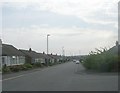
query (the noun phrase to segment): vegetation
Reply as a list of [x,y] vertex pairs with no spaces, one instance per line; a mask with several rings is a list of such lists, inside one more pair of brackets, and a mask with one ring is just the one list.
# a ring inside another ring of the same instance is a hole
[[10,70],[13,72],[17,72],[21,69],[17,66],[13,66],[9,68],[11,69]]
[[24,70],[27,70],[33,68],[33,66],[32,65],[27,63],[27,64],[20,65],[10,66],[3,66],[2,71],[2,73],[17,72]]
[[27,63],[25,63],[24,66],[29,69],[33,68],[33,66],[31,64]]
[[96,51],[95,52],[91,51],[89,55],[85,58],[83,63],[82,64],[88,69],[99,71],[106,72],[118,71],[118,66],[117,68],[118,64],[118,54],[116,54],[118,53],[114,54],[106,49],[107,48],[104,48],[100,49],[96,49]]
[[11,71],[9,67],[3,66],[2,71],[3,73],[7,73]]
[[24,65],[20,65],[20,70],[28,70],[28,69],[25,64]]
[[33,64],[33,67],[42,67],[44,66],[40,63],[37,63]]
[[[2,73],[16,72],[23,71],[23,70],[27,70],[31,69],[36,68],[47,66],[51,66],[58,64],[58,62],[52,63],[53,62],[49,62],[48,65],[47,64],[37,63],[32,64],[28,63],[26,63],[22,65],[8,66],[6,66],[6,65],[2,67]],[[62,63],[62,62],[61,61],[61,63]]]

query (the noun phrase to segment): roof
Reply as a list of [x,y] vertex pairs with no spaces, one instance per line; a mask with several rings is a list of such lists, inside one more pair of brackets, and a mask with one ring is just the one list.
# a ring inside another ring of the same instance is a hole
[[34,51],[30,50],[32,51],[28,50],[20,50],[22,49],[18,50],[24,53],[24,54],[30,57],[35,58],[39,58],[50,59],[52,58],[47,55],[42,53],[38,53]]
[[50,56],[52,58],[56,59],[60,59],[61,56],[49,54],[47,55]]
[[2,56],[24,56],[24,54],[18,50],[18,49],[11,45],[6,44],[2,44]]
[[21,50],[20,48],[19,52],[20,51],[26,55],[33,58],[39,58],[41,56],[39,54],[34,51],[30,50],[32,51],[26,50]]
[[116,54],[117,54],[117,56],[120,51],[120,45],[116,46],[114,46],[108,50],[109,53]]
[[51,59],[51,57],[46,54],[40,53],[38,53],[41,57],[47,59]]

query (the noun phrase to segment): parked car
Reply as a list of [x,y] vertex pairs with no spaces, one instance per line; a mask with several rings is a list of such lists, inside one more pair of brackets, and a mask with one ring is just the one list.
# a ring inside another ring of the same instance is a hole
[[80,63],[77,59],[75,63],[78,64]]

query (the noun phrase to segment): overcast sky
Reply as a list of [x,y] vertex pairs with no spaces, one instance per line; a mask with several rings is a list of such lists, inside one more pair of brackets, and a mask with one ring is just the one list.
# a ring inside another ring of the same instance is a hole
[[46,51],[46,44],[47,40],[46,35],[50,33],[49,40],[49,53],[58,54],[62,54],[62,47],[64,47],[65,53],[66,55],[70,55],[87,54],[92,50],[96,48],[105,47],[109,48],[115,45],[115,41],[117,40],[118,36],[118,22],[117,24],[118,16],[118,1],[120,0],[22,0],[18,2],[13,2],[16,0],[4,0],[0,6],[2,6],[2,20],[2,31],[1,36],[3,43],[11,44],[15,46],[16,48],[21,49],[27,49],[31,47],[34,51],[41,52]]

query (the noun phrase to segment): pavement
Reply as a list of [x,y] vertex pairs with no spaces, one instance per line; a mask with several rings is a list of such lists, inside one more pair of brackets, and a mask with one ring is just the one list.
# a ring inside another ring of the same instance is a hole
[[2,88],[3,91],[117,91],[118,89],[118,74],[116,73],[101,73],[93,72],[85,70],[85,68],[80,64],[76,64],[73,62],[68,62],[66,63],[65,63],[49,67],[40,69],[36,69],[28,71],[19,72],[17,73],[7,74],[3,75]]

